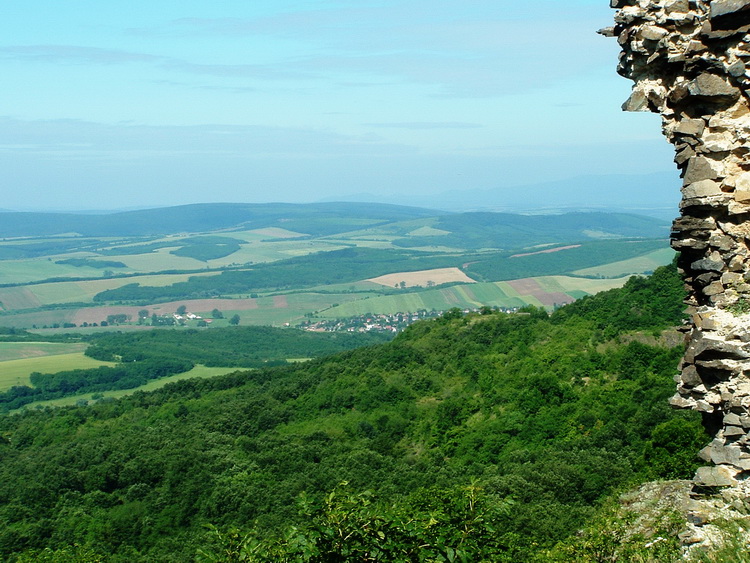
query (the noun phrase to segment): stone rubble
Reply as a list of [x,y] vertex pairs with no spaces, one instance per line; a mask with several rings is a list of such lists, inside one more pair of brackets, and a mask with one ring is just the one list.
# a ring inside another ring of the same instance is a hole
[[[672,247],[680,252],[678,264],[689,292],[688,302],[689,326],[685,327],[687,348],[677,379],[677,393],[670,402],[673,406],[701,411],[705,427],[714,438],[699,455],[713,465],[700,468],[695,477],[696,490],[727,487],[723,494],[728,505],[743,505],[750,495],[750,300],[750,0],[610,0],[610,7],[617,9],[614,26],[599,31],[603,35],[616,38],[622,49],[617,72],[634,81],[633,92],[622,108],[627,111],[648,111],[661,114],[663,135],[675,146],[675,162],[682,174],[681,216],[673,222]],[[707,535],[706,511],[697,503],[683,542],[687,545],[700,544]]]

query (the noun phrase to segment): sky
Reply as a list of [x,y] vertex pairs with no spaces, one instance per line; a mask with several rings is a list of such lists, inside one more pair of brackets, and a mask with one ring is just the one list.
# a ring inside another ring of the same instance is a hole
[[662,173],[674,170],[671,147],[661,138],[659,117],[651,114],[625,114],[620,109],[632,84],[616,74],[618,43],[594,32],[611,24],[614,13],[607,0],[467,0],[463,2],[429,0],[131,0],[127,2],[28,0],[5,4],[0,25],[0,208],[15,210],[121,209],[207,202],[308,202],[367,194],[429,198],[441,192],[509,188],[593,175]]

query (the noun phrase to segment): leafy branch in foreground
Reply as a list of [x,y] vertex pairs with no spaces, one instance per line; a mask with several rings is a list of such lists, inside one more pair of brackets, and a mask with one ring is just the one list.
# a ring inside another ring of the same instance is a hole
[[370,491],[356,493],[349,491],[348,483],[344,482],[318,503],[303,495],[299,497],[298,505],[301,524],[290,527],[278,534],[260,533],[256,528],[244,535],[236,530],[224,532],[212,527],[212,544],[199,551],[199,561],[218,563],[241,561],[260,563],[344,561],[373,562],[395,562],[435,561],[456,562],[485,561],[512,561],[511,547],[515,539],[514,534],[503,534],[502,529],[513,503],[489,493],[475,484],[445,490],[422,489],[407,497],[388,502],[379,499]]

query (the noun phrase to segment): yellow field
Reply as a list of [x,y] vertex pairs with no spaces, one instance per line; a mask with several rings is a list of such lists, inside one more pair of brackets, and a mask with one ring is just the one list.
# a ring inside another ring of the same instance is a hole
[[475,280],[470,278],[458,268],[445,268],[389,274],[365,280],[389,287],[395,287],[403,281],[407,287],[421,286],[426,287],[428,282],[432,282],[436,285],[453,282],[470,283],[475,283]]

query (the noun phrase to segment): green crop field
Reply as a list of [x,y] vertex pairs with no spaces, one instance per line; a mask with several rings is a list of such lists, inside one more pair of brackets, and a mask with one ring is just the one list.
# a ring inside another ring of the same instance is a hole
[[577,278],[566,276],[546,276],[533,279],[540,288],[532,293],[522,293],[508,282],[491,282],[472,284],[462,284],[446,288],[384,296],[375,296],[343,304],[322,312],[318,316],[330,318],[355,316],[370,313],[380,313],[391,314],[401,312],[414,312],[418,310],[446,310],[454,307],[463,308],[478,308],[484,305],[508,308],[521,307],[527,305],[544,306],[541,299],[545,293],[550,294],[564,293],[574,298],[621,286],[627,281],[626,277],[615,279],[599,279]]
[[176,256],[169,252],[175,248],[160,248],[158,250],[144,254],[127,255],[108,255],[108,259],[122,262],[126,264],[128,268],[140,272],[154,272],[164,270],[189,270],[198,269],[206,267],[206,263],[192,258]]
[[650,252],[641,256],[629,259],[575,271],[575,275],[588,276],[615,277],[619,277],[650,272],[659,267],[670,263],[674,257],[675,251],[670,248],[665,248]]
[[208,262],[211,267],[219,267],[234,264],[259,263],[276,261],[323,251],[329,251],[343,248],[346,246],[334,241],[288,239],[277,241],[260,241],[242,246],[238,251],[228,256]]
[[109,363],[91,359],[80,352],[60,354],[31,358],[10,360],[0,362],[0,391],[4,391],[15,385],[30,385],[29,377],[32,372],[47,373],[52,373],[69,370],[94,368],[103,365],[114,365]]
[[581,278],[569,276],[548,276],[550,277],[536,278],[539,283],[544,287],[546,280],[554,280],[555,283],[562,287],[564,292],[569,293],[572,291],[582,291],[588,294],[592,294],[623,286],[630,276],[604,279],[597,279]]
[[4,342],[0,341],[0,363],[11,360],[16,360],[82,352],[86,349],[87,344],[83,343],[64,343],[42,342]]
[[133,389],[112,391],[108,391],[97,394],[93,394],[89,393],[44,401],[39,401],[25,406],[22,410],[49,407],[57,407],[74,405],[82,401],[94,401],[104,399],[114,399],[129,395],[140,391],[144,392],[156,390],[170,383],[193,378],[206,378],[218,376],[242,370],[235,368],[207,367],[201,365],[197,365],[190,371],[156,380],[152,380],[146,384]]
[[108,289],[115,289],[128,284],[137,283],[148,286],[161,287],[184,281],[193,276],[220,275],[213,272],[204,274],[165,274],[103,279],[97,280],[60,282],[37,284],[25,287],[18,287],[0,288],[0,300],[5,310],[10,311],[56,304],[75,303],[91,303],[94,295]]
[[6,260],[0,261],[0,284],[22,284],[55,277],[66,277],[97,276],[102,275],[102,270],[91,268],[79,267],[63,264],[56,264],[54,260],[49,260],[45,258],[36,258],[21,260]]

